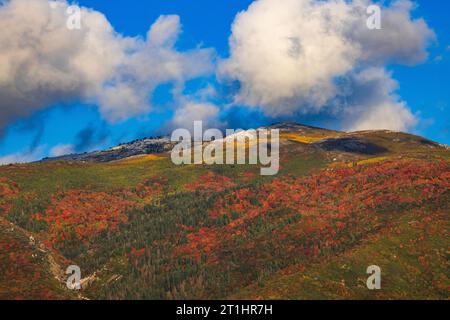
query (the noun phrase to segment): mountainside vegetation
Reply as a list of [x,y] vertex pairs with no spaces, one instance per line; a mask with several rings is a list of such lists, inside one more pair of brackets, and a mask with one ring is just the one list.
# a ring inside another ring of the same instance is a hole
[[[62,160],[0,166],[0,299],[358,299],[448,299],[450,286],[449,246],[450,148],[416,136],[388,131],[370,131],[346,133],[291,124],[273,126],[281,130],[280,173],[274,176],[261,176],[258,165],[174,165],[164,147],[155,154],[143,154],[130,157],[97,161]],[[82,290],[78,292],[67,290],[65,270],[70,265],[79,265],[82,272]],[[382,290],[368,290],[366,267],[377,264],[382,270]]]

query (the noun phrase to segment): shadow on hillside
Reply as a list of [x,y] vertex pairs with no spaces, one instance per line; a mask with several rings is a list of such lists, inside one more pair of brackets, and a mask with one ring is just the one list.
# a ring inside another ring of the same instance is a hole
[[322,149],[326,151],[337,151],[355,153],[363,154],[368,155],[375,155],[387,152],[388,150],[383,147],[361,139],[350,137],[346,137],[342,138],[332,138],[316,142],[315,145]]

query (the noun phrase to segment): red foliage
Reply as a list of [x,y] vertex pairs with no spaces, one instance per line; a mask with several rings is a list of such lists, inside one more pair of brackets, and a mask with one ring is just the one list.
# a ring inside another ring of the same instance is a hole
[[135,257],[138,258],[145,254],[145,248],[139,249],[132,248],[131,250],[131,254]]
[[154,177],[149,179],[148,179],[140,183],[136,186],[136,191],[135,191],[138,196],[139,197],[143,199],[150,199],[157,195],[162,194],[163,192],[164,187],[167,183],[167,178],[163,177]]
[[185,189],[192,191],[198,191],[196,190],[202,191],[217,192],[225,190],[235,186],[231,179],[225,176],[218,175],[210,171],[205,175],[198,178],[195,182],[185,185]]
[[37,214],[33,216],[36,220],[44,220],[49,226],[49,236],[52,242],[56,243],[71,239],[86,241],[90,240],[94,236],[104,231],[110,232],[116,229],[120,223],[127,223],[127,217],[124,212],[129,208],[135,203],[124,199],[120,196],[107,194],[102,192],[95,193],[91,193],[78,190],[71,190],[67,192],[53,197],[52,198],[50,207],[46,210],[45,215]]
[[243,180],[247,182],[250,181],[251,181],[255,178],[256,174],[254,172],[248,171],[250,172],[244,172],[242,175]]
[[12,207],[11,201],[19,192],[20,191],[17,183],[4,177],[0,177],[0,213],[8,214]]
[[189,255],[193,258],[200,260],[202,253],[207,254],[209,259],[210,263],[215,263],[219,262],[215,259],[214,250],[220,243],[220,240],[217,236],[216,230],[209,228],[201,228],[198,232],[194,233],[188,234],[187,238],[188,238],[189,245],[183,246],[177,249],[176,252],[180,254],[185,254]]
[[[271,240],[279,245],[283,244],[286,251],[295,254],[301,253],[307,256],[317,256],[325,249],[335,248],[348,241],[358,234],[363,234],[383,224],[383,212],[393,214],[412,206],[420,208],[425,202],[431,200],[439,203],[440,196],[450,190],[450,166],[444,162],[431,162],[415,160],[403,160],[350,168],[342,168],[324,171],[301,178],[286,177],[278,178],[254,190],[243,188],[231,192],[217,201],[213,208],[209,210],[209,216],[215,220],[226,215],[229,222],[227,225],[199,231],[188,236],[188,243],[179,251],[198,258],[201,253],[219,252],[222,245],[235,237],[245,237],[256,218],[275,223],[277,218],[269,215],[280,210],[284,212],[281,219],[300,217],[299,222],[287,224],[282,228],[277,228],[272,231],[273,236]],[[249,247],[256,245],[248,241],[244,244]]]
[[66,298],[62,293],[57,291],[51,284],[52,278],[48,271],[49,267],[46,263],[47,260],[41,252],[29,244],[27,237],[16,230],[12,230],[9,224],[0,219],[0,299],[11,299],[15,300],[32,299],[40,300],[45,299],[61,299]]

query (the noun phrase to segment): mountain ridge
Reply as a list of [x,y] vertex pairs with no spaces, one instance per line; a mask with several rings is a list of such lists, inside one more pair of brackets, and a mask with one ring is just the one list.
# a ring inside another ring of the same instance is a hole
[[[336,151],[377,154],[388,150],[373,143],[364,141],[365,136],[379,133],[387,135],[401,135],[403,139],[409,142],[413,141],[436,148],[447,148],[449,147],[425,138],[406,133],[388,130],[367,130],[351,132],[338,131],[329,129],[305,125],[294,122],[282,122],[258,128],[259,129],[279,129],[281,133],[289,132],[291,133],[300,134],[305,137],[312,137],[317,139],[310,144],[326,151]],[[56,157],[47,157],[37,162],[62,161],[99,162],[110,162],[137,156],[155,154],[162,154],[170,151],[176,143],[170,141],[170,136],[161,136],[138,139],[103,150],[89,152],[64,155]]]

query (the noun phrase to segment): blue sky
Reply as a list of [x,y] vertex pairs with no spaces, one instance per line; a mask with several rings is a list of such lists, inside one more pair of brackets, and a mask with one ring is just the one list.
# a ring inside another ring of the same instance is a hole
[[[181,101],[173,95],[175,85],[171,83],[159,83],[151,96],[151,111],[113,122],[109,121],[95,103],[90,103],[76,99],[52,103],[36,110],[22,117],[13,117],[5,126],[3,135],[0,139],[0,157],[11,155],[23,156],[24,161],[49,155],[54,146],[71,146],[70,150],[80,152],[107,147],[136,138],[164,133],[170,128],[167,124],[178,111],[174,105]],[[213,1],[209,0],[153,0],[149,1],[129,0],[100,1],[96,0],[79,0],[79,6],[91,8],[104,14],[117,33],[127,37],[140,37],[145,38],[150,26],[162,15],[179,15],[183,31],[175,44],[176,50],[183,52],[200,48],[213,48],[216,60],[230,57],[229,38],[232,33],[231,26],[237,14],[247,9],[253,1],[243,0]],[[446,1],[430,0],[432,1],[416,1],[417,7],[413,12],[413,18],[422,17],[437,36],[435,41],[426,47],[429,54],[428,60],[412,65],[385,63],[384,67],[398,84],[394,94],[402,99],[419,121],[409,128],[410,132],[419,134],[442,143],[450,144],[450,118],[449,114],[450,92],[450,82],[448,78],[450,74],[450,4]],[[256,126],[279,120],[293,120],[310,124],[340,128],[340,124],[334,121],[334,113],[320,112],[318,114],[297,112],[292,115],[274,115],[264,111],[271,108],[247,108],[245,100],[229,108],[230,98],[227,86],[220,82],[213,73],[185,81],[181,95],[188,96],[194,95],[208,87],[215,87],[216,93],[213,98],[208,98],[208,102],[218,107],[220,120],[227,120],[229,124],[247,127]]]
[[419,6],[414,15],[424,18],[437,35],[437,42],[429,48],[430,56],[428,61],[420,65],[412,67],[396,66],[391,67],[394,72],[394,77],[400,84],[399,93],[408,103],[415,112],[420,112],[421,116],[427,121],[418,127],[417,133],[426,137],[446,144],[450,144],[450,49],[450,21],[449,17],[450,7],[450,3],[446,1],[431,0],[418,2]]

